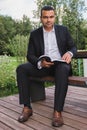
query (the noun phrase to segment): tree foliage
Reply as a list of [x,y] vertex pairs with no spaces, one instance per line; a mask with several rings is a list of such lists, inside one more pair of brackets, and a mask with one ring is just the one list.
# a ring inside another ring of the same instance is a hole
[[2,16],[1,14],[0,19],[0,54],[5,54],[3,53],[10,54],[8,53],[12,51],[10,50],[9,52],[8,48],[8,44],[10,44],[10,41],[17,35],[27,36],[28,34],[28,37],[31,30],[32,30],[32,26],[30,20],[27,16],[24,15],[22,19],[22,20],[19,21],[15,20],[8,16]]
[[26,56],[28,43],[29,36],[20,35],[16,35],[11,41],[10,39],[10,43],[7,48],[8,48],[8,50],[9,54],[10,54],[17,57],[23,57],[24,56],[25,57]]

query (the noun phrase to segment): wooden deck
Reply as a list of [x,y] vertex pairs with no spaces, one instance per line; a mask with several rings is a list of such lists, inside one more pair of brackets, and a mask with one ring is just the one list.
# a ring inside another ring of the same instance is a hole
[[63,116],[64,120],[64,126],[60,127],[61,128],[56,128],[51,126],[51,122],[53,110],[53,105],[54,87],[52,87],[46,88],[46,97],[47,97],[45,101],[41,101],[34,103],[32,103],[33,111],[34,111],[33,115],[28,121],[23,124],[18,122],[17,120],[20,113],[21,113],[22,109],[23,106],[20,106],[19,103],[18,95],[16,95],[0,98],[0,130],[87,130],[87,88],[81,88],[69,86],[69,87],[68,91],[64,108]]

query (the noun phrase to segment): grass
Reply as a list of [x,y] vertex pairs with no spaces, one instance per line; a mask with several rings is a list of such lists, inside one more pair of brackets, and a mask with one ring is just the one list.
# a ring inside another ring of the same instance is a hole
[[19,63],[16,59],[15,57],[1,56],[0,57],[0,97],[10,95],[18,92],[18,89],[16,83],[16,67],[17,67]]

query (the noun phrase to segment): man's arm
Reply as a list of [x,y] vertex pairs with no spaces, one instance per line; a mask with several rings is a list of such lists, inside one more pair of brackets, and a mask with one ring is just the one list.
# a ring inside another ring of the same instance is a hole
[[36,55],[35,50],[36,48],[37,50],[36,46],[35,48],[34,37],[32,33],[31,32],[28,45],[27,56],[27,60],[33,64],[33,65],[37,66],[38,58]]

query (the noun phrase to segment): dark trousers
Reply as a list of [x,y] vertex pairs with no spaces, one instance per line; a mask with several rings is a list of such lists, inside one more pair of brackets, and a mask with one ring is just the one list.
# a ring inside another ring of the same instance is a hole
[[17,81],[19,92],[19,98],[20,104],[30,104],[30,88],[29,90],[30,83],[29,78],[30,76],[41,77],[50,75],[54,75],[55,79],[55,89],[54,104],[54,110],[57,110],[59,112],[63,110],[63,108],[64,104],[67,91],[68,85],[68,78],[70,70],[70,64],[62,63],[60,63],[60,62],[53,66],[49,68],[44,68],[40,69],[40,70],[35,67],[35,66],[28,62],[28,63],[23,64],[18,66],[16,71],[17,73]]

